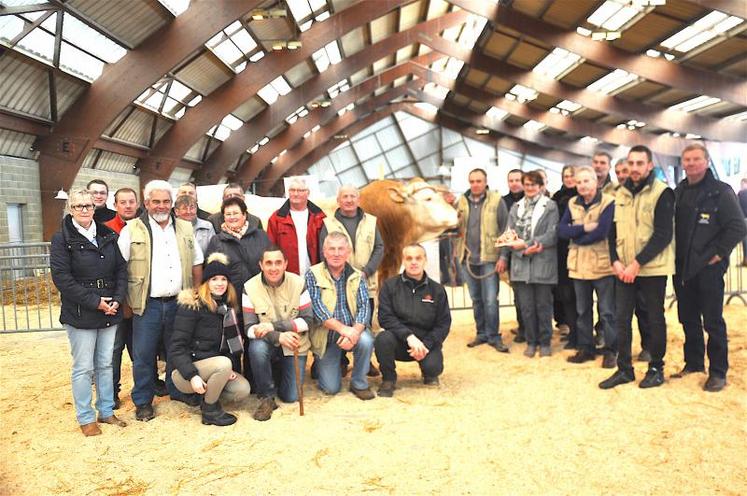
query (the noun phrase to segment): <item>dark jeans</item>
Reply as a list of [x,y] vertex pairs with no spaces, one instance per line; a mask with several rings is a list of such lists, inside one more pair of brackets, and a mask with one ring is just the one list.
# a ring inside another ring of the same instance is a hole
[[728,368],[728,348],[726,324],[723,317],[724,277],[727,265],[720,263],[705,267],[692,278],[684,282],[676,275],[673,278],[677,299],[679,320],[683,326],[685,334],[684,353],[686,366],[695,369],[703,369],[706,349],[703,332],[704,328],[708,334],[707,351],[709,362],[709,374],[725,378]]
[[576,293],[573,280],[566,279],[553,288],[553,306],[555,319],[558,325],[563,324],[569,326],[569,341],[576,342],[576,332],[577,312]]
[[533,345],[550,346],[552,331],[552,317],[553,311],[552,284],[539,284],[519,282],[512,283],[518,302],[523,321],[527,345]]
[[639,330],[642,350],[648,350],[648,342],[650,331],[649,333],[648,316],[647,305],[642,293],[638,293],[635,309],[635,314]]
[[647,348],[652,357],[648,367],[662,370],[664,365],[663,359],[666,352],[666,323],[664,313],[664,304],[667,276],[650,276],[648,277],[637,277],[632,284],[626,284],[617,279],[615,284],[617,312],[615,317],[618,348],[618,356],[617,363],[619,369],[632,373],[633,369],[631,354],[632,332],[632,318],[639,292],[646,302],[648,313],[649,329],[650,333],[647,344]]
[[[376,356],[379,364],[382,375],[382,380],[396,382],[397,378],[395,361],[405,361],[407,362],[415,360],[408,354],[408,346],[405,340],[401,340],[398,336],[389,331],[382,331],[377,336],[374,343]],[[418,362],[421,372],[424,377],[438,377],[443,371],[443,355],[441,347],[431,350],[422,360]]]
[[[170,342],[177,305],[176,298],[166,301],[155,298],[148,298],[145,309],[142,316],[133,315],[133,372],[134,386],[132,392],[132,399],[136,406],[150,405],[153,399],[156,376],[154,366],[162,337],[167,351],[170,346]],[[172,368],[167,359],[166,374],[166,383],[169,394],[172,398],[176,398],[185,396],[175,386],[171,377]]]
[[121,364],[123,352],[126,346],[130,361],[134,361],[132,337],[132,318],[124,319],[118,324],[114,343],[112,364],[113,370],[113,378],[114,392],[115,396],[119,394],[121,383]]
[[[284,355],[282,347],[276,347],[261,339],[250,339],[248,346],[248,354],[257,387],[257,395],[262,398],[278,396],[283,402],[290,403],[298,400],[295,372],[294,357]],[[298,357],[301,386],[303,385],[307,354],[305,353]],[[279,381],[276,385],[273,369],[278,369]]]
[[615,302],[615,276],[608,276],[595,280],[587,280],[573,279],[575,289],[578,318],[577,323],[577,341],[578,349],[591,353],[595,353],[595,344],[593,336],[593,293],[596,292],[598,313],[600,318],[600,330],[603,334],[605,341],[605,352],[616,352],[615,317],[614,312]]
[[[495,270],[495,263],[469,264],[469,272],[466,263],[462,265],[463,276],[467,284],[473,308],[473,314],[476,325],[477,339],[484,342],[495,343],[502,341],[499,329],[499,309],[498,304],[499,278]],[[473,277],[470,272],[476,276],[481,277],[480,279]]]

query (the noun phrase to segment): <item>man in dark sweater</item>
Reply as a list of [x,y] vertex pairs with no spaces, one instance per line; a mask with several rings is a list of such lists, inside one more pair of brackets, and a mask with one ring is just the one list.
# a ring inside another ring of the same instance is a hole
[[426,259],[425,249],[419,244],[405,246],[403,253],[404,272],[385,281],[380,292],[379,301],[379,321],[384,330],[375,338],[375,352],[380,365],[383,380],[378,391],[378,396],[389,397],[393,396],[397,379],[395,360],[404,361],[418,361],[425,385],[439,385],[438,376],[443,372],[443,360],[442,345],[450,330],[451,318],[447,296],[443,286],[428,277],[424,270]]
[[648,304],[650,334],[648,346],[651,357],[646,375],[639,385],[643,389],[662,385],[664,381],[663,367],[666,348],[666,322],[664,314],[664,301],[668,275],[674,274],[674,250],[673,235],[674,193],[667,185],[656,179],[653,173],[653,155],[646,146],[638,145],[631,148],[627,158],[630,174],[625,184],[616,192],[614,225],[610,231],[609,244],[610,258],[616,278],[616,328],[618,355],[616,372],[598,385],[603,389],[609,389],[635,380],[631,356],[631,322],[638,294],[642,293]]
[[[740,182],[740,190],[738,194],[738,198],[739,202],[746,225],[747,225],[747,178],[743,178]],[[747,235],[742,240],[742,260],[741,265],[747,267]]]
[[86,188],[93,196],[95,210],[94,213],[94,221],[102,224],[108,222],[116,217],[116,212],[113,210],[107,207],[108,193],[108,185],[104,180],[98,179],[93,179],[87,184]]
[[729,184],[716,180],[709,168],[709,157],[707,149],[702,144],[693,144],[685,147],[680,161],[687,177],[676,188],[675,232],[676,246],[676,272],[673,279],[677,298],[679,319],[685,332],[684,354],[685,358],[685,368],[671,377],[683,377],[689,374],[704,371],[704,356],[706,349],[702,329],[709,333],[707,351],[709,362],[709,375],[703,389],[710,392],[719,392],[726,384],[726,375],[728,368],[728,349],[726,324],[723,318],[724,278],[731,251],[747,232],[736,196]]

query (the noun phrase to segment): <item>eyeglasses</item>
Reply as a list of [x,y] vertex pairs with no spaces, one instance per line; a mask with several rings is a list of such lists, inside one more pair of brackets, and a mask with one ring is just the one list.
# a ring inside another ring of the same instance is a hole
[[74,211],[79,212],[83,212],[81,211],[87,210],[89,211],[94,209],[94,205],[92,204],[81,204],[77,205],[72,205],[71,207]]
[[309,191],[308,189],[291,188],[287,191],[289,191],[289,193],[303,193]]

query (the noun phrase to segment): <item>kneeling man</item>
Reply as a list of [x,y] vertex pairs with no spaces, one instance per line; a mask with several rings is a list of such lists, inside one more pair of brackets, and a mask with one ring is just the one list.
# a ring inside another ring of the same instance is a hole
[[382,383],[378,391],[379,396],[389,397],[393,396],[397,378],[395,360],[404,361],[418,361],[425,385],[439,385],[438,377],[443,371],[442,345],[450,330],[451,318],[447,296],[443,286],[428,277],[424,270],[426,259],[425,249],[420,244],[412,244],[403,248],[403,261],[405,269],[403,273],[385,281],[380,292],[379,301],[379,323],[385,330],[378,334],[375,341],[375,350],[383,378]]
[[[253,416],[258,421],[269,420],[273,410],[277,408],[274,398],[276,394],[284,402],[291,403],[298,400],[294,363],[294,352],[298,354],[300,381],[302,386],[307,355],[310,345],[308,331],[313,320],[310,297],[304,286],[304,280],[301,276],[287,271],[288,259],[278,246],[272,245],[264,250],[259,263],[261,272],[245,283],[243,290],[242,303],[246,332],[249,339],[248,352],[260,403]],[[273,376],[273,365],[279,368],[280,383],[276,386]]]
[[325,238],[322,249],[324,261],[311,267],[306,273],[306,284],[311,298],[314,315],[321,324],[313,327],[310,333],[311,346],[318,363],[318,383],[321,390],[327,394],[334,395],[341,389],[341,377],[340,360],[342,352],[353,351],[354,363],[350,386],[351,392],[361,400],[369,400],[375,397],[368,384],[367,375],[373,350],[373,336],[366,327],[370,319],[369,298],[366,279],[360,271],[352,267],[348,262],[351,252],[350,242],[346,234],[334,230]]

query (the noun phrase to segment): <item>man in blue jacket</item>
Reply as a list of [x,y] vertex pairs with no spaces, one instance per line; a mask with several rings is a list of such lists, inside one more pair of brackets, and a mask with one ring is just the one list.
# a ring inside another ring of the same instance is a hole
[[704,371],[704,356],[706,349],[703,334],[703,328],[708,334],[707,352],[709,361],[709,376],[704,386],[704,391],[719,392],[726,384],[726,375],[728,368],[728,351],[726,323],[723,318],[724,278],[731,251],[745,235],[745,226],[735,193],[729,185],[716,179],[709,169],[709,157],[707,149],[702,144],[691,144],[684,149],[681,161],[686,177],[676,188],[675,229],[676,250],[674,283],[678,304],[678,315],[685,332],[684,354],[686,366],[678,373],[672,376],[676,378]]
[[439,385],[438,377],[443,371],[443,361],[442,346],[450,330],[451,318],[447,297],[443,286],[428,277],[424,270],[426,259],[425,249],[420,244],[411,244],[403,249],[404,272],[385,281],[379,294],[379,322],[383,329],[375,339],[375,350],[383,380],[378,392],[378,396],[389,397],[393,396],[397,378],[395,360],[404,361],[418,361],[425,385]]

